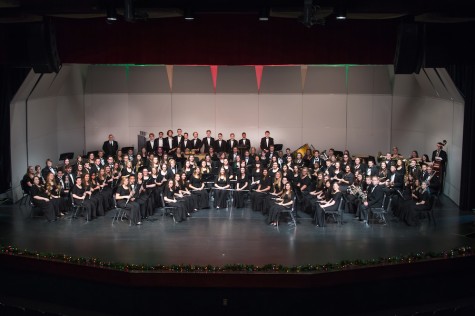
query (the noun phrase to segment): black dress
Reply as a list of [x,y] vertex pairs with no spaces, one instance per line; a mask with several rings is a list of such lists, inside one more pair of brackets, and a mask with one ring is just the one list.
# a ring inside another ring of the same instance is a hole
[[[166,206],[173,207],[172,211],[175,221],[180,222],[186,220],[187,216],[186,206],[185,206],[183,201],[178,201],[177,199],[177,202],[167,202],[165,201]],[[164,190],[164,197],[170,200],[176,199],[175,198],[175,194],[174,190],[170,190],[167,186]]]
[[[267,224],[270,224],[277,221],[279,217],[282,210],[288,209],[292,207],[292,205],[287,206],[279,205],[276,202],[269,210],[267,218]],[[282,198],[283,200],[283,204],[285,204],[293,200],[293,194],[291,190],[289,194],[283,194]]]
[[[243,208],[245,205],[245,197],[246,191],[235,191],[233,204],[234,202],[234,207],[239,208]],[[237,183],[241,189],[245,186],[244,185],[248,184],[248,186],[243,190],[248,190],[249,188],[248,179],[246,175],[244,173],[244,179],[241,174],[237,179]]]
[[[215,187],[214,193],[215,193],[214,203],[214,207],[217,208],[226,208],[227,206],[227,199],[228,193],[229,191],[220,189]],[[220,187],[224,187],[228,185],[229,185],[229,180],[226,176],[223,180],[223,178],[218,177],[215,181],[215,185],[216,184]]]
[[262,192],[252,192],[251,195],[251,206],[253,211],[262,211],[264,202],[265,199],[271,186],[271,178],[269,176],[261,178],[259,185],[260,190],[262,190],[269,189],[268,191]]
[[[198,208],[200,209],[209,208],[209,195],[208,191],[204,188],[201,190],[193,190],[192,188],[192,194],[197,196],[198,198]],[[196,178],[195,176],[191,176],[190,181],[190,185],[194,187],[195,188],[201,188],[202,184],[202,179],[200,178]]]
[[[80,206],[84,206],[86,213],[86,220],[90,220],[94,214],[95,217],[96,211],[96,205],[89,197],[85,197],[85,200],[73,198],[74,202],[75,205]],[[85,195],[86,188],[83,185],[80,189],[77,185],[74,185],[72,192],[72,194],[80,197],[84,197]]]
[[336,191],[338,192],[332,193],[332,198],[334,202],[334,204],[325,208],[324,208],[318,203],[315,204],[315,209],[314,218],[316,225],[321,227],[325,226],[325,211],[334,211],[338,209],[341,197],[342,197],[342,193],[340,191]]
[[[127,215],[128,216],[132,223],[137,224],[141,222],[140,206],[137,202],[128,200],[128,203],[126,198],[121,199],[117,200],[117,206],[126,211]],[[117,194],[123,197],[131,195],[130,194],[130,190],[129,188],[125,188],[121,185],[122,186],[119,186],[117,190]]]
[[275,204],[275,200],[278,194],[279,196],[282,192],[282,183],[275,183],[273,184],[272,184],[270,192],[275,194],[268,194],[265,198],[263,204],[262,211],[263,215],[267,215],[271,207]]
[[30,190],[31,198],[33,204],[42,210],[45,216],[48,221],[52,221],[56,220],[56,216],[52,201],[47,201],[35,199],[35,195],[37,197],[46,198],[50,199],[49,198],[45,190],[41,187],[36,186],[34,183]]
[[424,204],[419,204],[417,205],[415,201],[410,201],[413,203],[410,203],[402,219],[410,226],[416,226],[420,224],[421,212],[430,210],[431,209],[430,200],[430,195],[429,190],[425,189],[422,193],[418,202],[420,202],[424,201]]

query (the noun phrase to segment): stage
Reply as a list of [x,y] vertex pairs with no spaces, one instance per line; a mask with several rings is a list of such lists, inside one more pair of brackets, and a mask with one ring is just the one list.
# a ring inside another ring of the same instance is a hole
[[[409,227],[392,219],[386,227],[376,223],[367,227],[352,219],[352,214],[344,214],[344,225],[330,223],[324,228],[315,227],[307,215],[301,214],[296,229],[283,222],[278,229],[265,224],[263,215],[248,209],[216,209],[200,210],[185,222],[175,224],[171,217],[160,218],[158,208],[153,220],[144,222],[142,226],[129,226],[127,221],[112,223],[113,211],[89,223],[83,218],[70,220],[66,217],[50,224],[42,217],[30,217],[30,208],[18,205],[0,206],[0,244],[30,250],[29,256],[2,250],[0,257],[0,276],[5,287],[0,288],[0,311],[24,315],[24,311],[44,312],[65,315],[128,315],[153,311],[180,314],[203,311],[232,315],[253,314],[292,314],[313,311],[335,315],[411,315],[417,312],[468,310],[468,315],[473,312],[475,291],[471,285],[475,275],[473,271],[475,238],[474,213],[460,211],[449,199],[442,197],[436,209],[437,226],[429,226],[426,221],[419,227]],[[99,266],[99,260],[117,262],[121,269]],[[160,265],[169,268],[160,271],[140,270],[142,264],[156,267]],[[258,270],[266,264],[287,267],[282,270]],[[248,264],[254,268],[234,271],[224,267],[240,267],[236,264]],[[306,271],[306,265],[325,265],[328,269]],[[341,260],[351,260],[353,264],[341,270]],[[437,254],[432,258],[417,255],[431,251]],[[206,272],[193,270],[194,265],[209,268]],[[464,246],[467,252],[450,251]],[[380,263],[382,257],[394,260]],[[131,269],[131,264],[138,264],[138,269]],[[78,265],[77,258],[87,259]],[[76,258],[71,262],[65,259],[69,257]]]
[[297,227],[293,229],[284,221],[276,228],[265,224],[265,218],[260,212],[253,212],[250,208],[206,209],[195,212],[186,222],[174,223],[170,216],[160,217],[161,210],[156,208],[154,217],[140,226],[129,226],[128,221],[111,222],[115,211],[108,211],[105,216],[88,222],[82,217],[71,220],[68,215],[50,224],[42,217],[30,217],[30,207],[14,205],[0,207],[0,244],[46,253],[63,254],[75,257],[90,257],[113,262],[132,264],[161,265],[184,264],[222,266],[232,264],[302,266],[300,265],[335,263],[345,260],[370,259],[404,255],[421,252],[449,250],[461,246],[475,246],[475,239],[469,237],[475,230],[473,213],[461,212],[447,197],[442,197],[434,212],[437,219],[435,228],[426,221],[419,227],[411,227],[390,217],[389,224],[385,226],[376,222],[367,227],[360,222],[352,220],[353,214],[345,213],[343,226],[329,221],[326,228],[316,227],[307,214],[300,212]]

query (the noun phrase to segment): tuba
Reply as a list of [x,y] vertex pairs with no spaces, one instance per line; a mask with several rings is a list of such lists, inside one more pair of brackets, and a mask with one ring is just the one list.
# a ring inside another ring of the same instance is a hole
[[303,156],[301,157],[305,157],[305,155],[308,148],[309,150],[309,145],[307,144],[301,145],[298,149],[293,152],[292,151],[292,155],[293,159],[296,159],[298,153],[299,153]]

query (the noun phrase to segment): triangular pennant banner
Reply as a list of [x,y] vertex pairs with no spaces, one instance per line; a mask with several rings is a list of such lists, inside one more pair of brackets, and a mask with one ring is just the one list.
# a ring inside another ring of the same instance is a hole
[[167,75],[169,83],[170,91],[174,91],[172,90],[173,78],[173,65],[166,65],[166,67]]
[[260,66],[255,66],[255,68],[257,83],[258,91],[260,91],[260,88],[262,76],[263,71],[263,67],[262,65]]
[[218,67],[219,66],[213,65],[215,66],[210,66],[211,73],[213,82],[214,91],[216,92],[217,83]]

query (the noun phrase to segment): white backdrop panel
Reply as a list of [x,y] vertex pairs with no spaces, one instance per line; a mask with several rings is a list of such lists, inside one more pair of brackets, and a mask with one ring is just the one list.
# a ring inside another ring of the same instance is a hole
[[108,134],[113,134],[121,147],[123,143],[130,143],[128,128],[129,126],[129,118],[128,95],[119,93],[115,94],[109,94],[92,94],[86,95],[85,104],[85,113],[86,121],[85,125],[86,145],[86,151],[99,149],[107,138]]
[[314,144],[315,148],[323,150],[331,147],[342,148],[346,148],[346,109],[347,95],[317,94],[303,94],[303,128],[302,132],[303,134],[302,143]]
[[259,111],[258,115],[259,119],[259,127],[266,126],[272,129],[279,127],[302,127],[302,94],[259,94]]
[[347,149],[354,153],[374,155],[379,151],[384,151],[388,149],[390,122],[390,116],[391,96],[355,95],[348,95],[348,110],[347,114],[348,120],[347,126],[348,144]]
[[169,127],[176,132],[177,128],[197,130],[202,137],[204,137],[204,133],[206,129],[210,129],[214,136],[216,128],[216,115],[215,94],[193,94],[172,94],[172,105],[171,118],[172,126]]
[[131,126],[147,128],[152,127],[157,127],[161,126],[168,127],[172,125],[171,120],[171,94],[128,94],[129,120],[129,125]]
[[223,132],[223,138],[228,139],[230,133],[234,131],[236,139],[240,140],[242,132],[246,132],[248,138],[255,143],[258,131],[258,94],[235,94],[227,93],[225,94],[216,94],[216,132]]
[[56,101],[55,97],[43,97],[30,100],[28,103],[28,135],[29,157],[29,163],[36,164],[36,163],[43,164],[46,158],[50,158],[56,162],[58,158],[57,145],[56,141],[57,137]]

